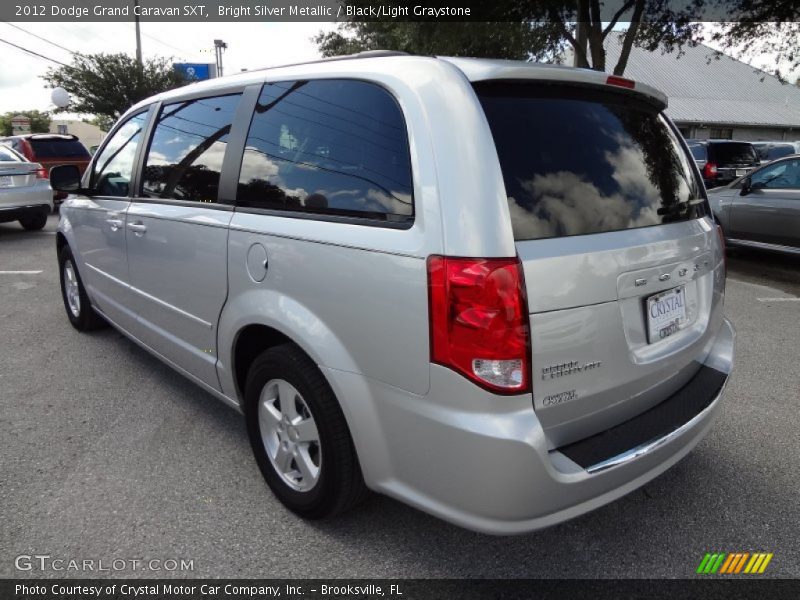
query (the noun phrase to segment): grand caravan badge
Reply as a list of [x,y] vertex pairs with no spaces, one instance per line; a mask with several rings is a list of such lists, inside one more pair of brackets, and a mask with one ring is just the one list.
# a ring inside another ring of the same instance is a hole
[[547,380],[556,379],[564,376],[582,372],[599,368],[603,362],[599,361],[591,361],[583,364],[577,361],[571,361],[545,367],[541,371],[542,380]]

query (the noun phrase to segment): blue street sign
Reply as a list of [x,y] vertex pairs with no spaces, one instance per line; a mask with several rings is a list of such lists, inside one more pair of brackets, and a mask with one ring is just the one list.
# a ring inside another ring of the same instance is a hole
[[211,78],[211,71],[210,67],[211,65],[203,63],[174,63],[173,67],[183,75],[188,80],[203,80]]

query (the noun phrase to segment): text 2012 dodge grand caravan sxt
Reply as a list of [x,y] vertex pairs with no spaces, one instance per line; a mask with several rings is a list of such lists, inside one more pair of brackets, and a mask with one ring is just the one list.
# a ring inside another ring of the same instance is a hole
[[270,488],[287,507],[308,518],[328,517],[353,505],[371,488],[465,527],[492,533],[521,533],[568,519],[620,497],[655,477],[687,454],[709,429],[732,366],[733,330],[723,317],[724,251],[693,159],[664,112],[666,98],[653,88],[602,73],[514,62],[379,54],[282,67],[198,83],[156,96],[133,107],[110,133],[80,184],[73,167],[55,168],[50,176],[54,186],[74,193],[62,208],[57,244],[66,315],[80,331],[108,321],[194,382],[244,413],[256,459]]

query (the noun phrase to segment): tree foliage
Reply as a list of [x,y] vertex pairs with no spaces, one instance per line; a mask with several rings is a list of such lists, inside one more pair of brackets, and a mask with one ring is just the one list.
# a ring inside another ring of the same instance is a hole
[[97,54],[76,54],[71,65],[49,69],[43,77],[49,88],[62,87],[72,96],[72,103],[67,107],[56,112],[66,111],[93,115],[115,121],[132,105],[155,94],[183,85],[187,83],[182,74],[172,68],[171,59],[165,58],[157,58],[146,60],[141,65],[133,58],[124,53],[110,54],[101,53]]
[[720,24],[719,28],[710,36],[711,40],[718,43],[722,49],[740,59],[747,61],[758,56],[771,55],[775,60],[775,66],[769,71],[783,81],[789,73],[800,68],[800,3],[795,0],[787,0],[768,2],[761,0],[731,0],[731,10],[732,18],[728,21]]
[[[613,2],[598,0],[496,0],[490,5],[500,23],[421,22],[417,21],[345,22],[335,32],[321,33],[314,38],[324,57],[375,49],[401,50],[411,53],[558,61],[569,50],[574,55],[576,66],[624,74],[630,54],[634,48],[682,53],[684,46],[704,41],[704,19],[713,14],[728,21],[713,35],[706,38],[744,60],[765,53],[772,53],[792,70],[800,66],[800,4],[795,0],[768,2],[760,0],[617,0]],[[621,43],[620,57],[614,65],[606,65],[605,42],[610,35],[618,35]],[[369,0],[347,0],[348,5],[369,5]],[[625,31],[619,31],[618,23],[626,24]]]
[[45,133],[49,132],[51,121],[50,113],[37,110],[27,110],[21,111],[8,112],[0,117],[0,133],[4,136],[9,136],[13,134],[12,127],[12,119],[17,116],[25,116],[29,118],[31,122],[31,133]]
[[[493,11],[505,21],[500,23],[438,21],[432,22],[408,22],[398,21],[364,22],[350,21],[342,24],[337,31],[319,34],[314,39],[324,57],[376,49],[398,50],[416,54],[430,54],[558,61],[569,48],[575,55],[577,65],[598,70],[606,70],[604,42],[609,35],[620,34],[623,47],[621,56],[613,70],[618,75],[623,74],[632,48],[636,46],[648,49],[681,50],[684,44],[693,43],[702,27],[692,19],[703,0],[695,0],[691,6],[676,9],[674,0],[620,0],[618,9],[612,14],[601,0],[508,0],[495,3]],[[630,24],[622,34],[614,28],[622,21]],[[364,4],[366,0],[349,0],[349,4]]]
[[454,22],[419,22],[347,22],[342,24],[338,31],[321,33],[314,38],[323,56],[327,57],[364,51],[380,49],[400,51],[422,55],[441,55],[487,57],[527,60],[531,54],[531,49],[542,45],[542,40],[538,39],[539,33],[526,23]]

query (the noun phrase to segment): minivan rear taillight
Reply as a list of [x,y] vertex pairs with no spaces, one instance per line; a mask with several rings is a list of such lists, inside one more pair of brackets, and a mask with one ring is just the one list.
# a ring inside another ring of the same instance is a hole
[[529,371],[530,357],[530,337],[521,263],[518,258],[470,258],[430,256],[427,264],[428,270],[431,361],[451,368],[488,390],[503,394],[530,392],[531,387]]
[[707,162],[704,167],[704,171],[703,174],[706,179],[711,179],[717,177],[717,165],[712,162]]

